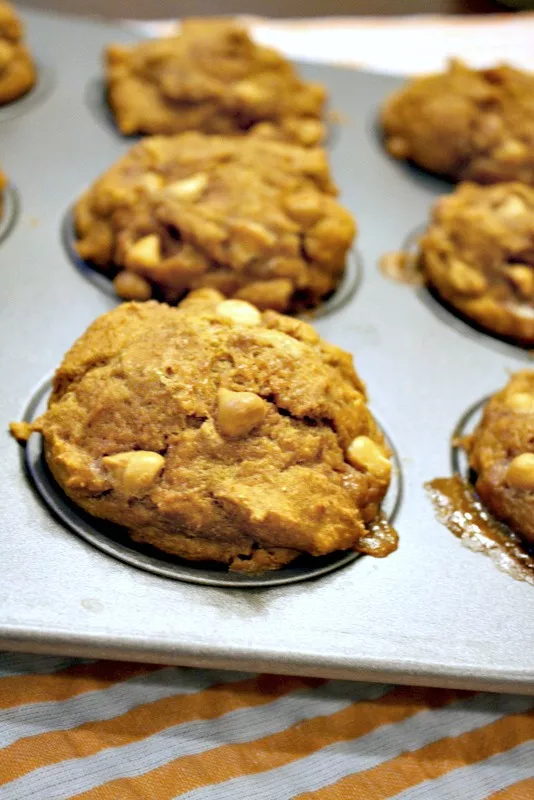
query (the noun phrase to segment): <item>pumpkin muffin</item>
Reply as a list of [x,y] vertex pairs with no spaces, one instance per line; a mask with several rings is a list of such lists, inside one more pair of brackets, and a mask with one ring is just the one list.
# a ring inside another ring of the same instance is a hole
[[459,61],[451,61],[447,72],[416,78],[408,83],[388,99],[382,110],[382,121],[387,150],[396,158],[410,160],[424,169],[457,180],[470,180],[484,184],[516,180],[534,185],[534,74],[502,65],[490,69],[474,70]]
[[274,50],[255,44],[244,29],[230,20],[214,19],[192,19],[183,21],[179,35],[165,39],[145,41],[131,46],[111,45],[107,51],[108,100],[119,128],[123,134],[172,134],[193,130],[214,134],[242,134],[258,123],[263,125],[270,134],[306,145],[314,145],[323,140],[325,131],[322,119],[326,96],[324,86],[301,80],[292,65]]
[[319,556],[339,550],[354,550],[382,556],[396,547],[395,540],[379,549],[371,531],[390,481],[390,452],[367,406],[365,390],[347,353],[321,340],[310,324],[270,311],[262,313],[246,301],[228,300],[213,289],[194,291],[178,308],[154,302],[124,304],[97,319],[66,355],[55,375],[48,410],[33,424],[13,423],[12,434],[24,441],[35,430],[43,435],[45,459],[58,484],[77,505],[96,517],[125,526],[133,539],[186,559],[219,561],[236,571],[257,572],[281,567],[303,553]]
[[35,83],[36,77],[35,68],[30,54],[23,42],[24,31],[22,23],[11,5],[0,0],[0,105],[14,101],[29,91]]
[[482,500],[495,516],[530,543],[534,545],[534,370],[526,370],[515,374],[504,388],[492,397],[487,404],[481,421],[473,435],[464,440],[464,446],[469,456],[470,465],[477,475],[476,488]]
[[534,345],[534,189],[516,182],[485,187],[470,183],[461,184],[451,195],[440,198],[434,208],[430,226],[420,240],[420,263],[425,278],[442,298],[467,317],[490,332],[513,339],[528,346]]
[[344,272],[346,256],[355,234],[355,224],[350,214],[338,204],[324,150],[268,140],[250,133],[241,139],[191,132],[171,137],[149,137],[136,144],[81,197],[75,206],[76,248],[80,257],[113,278],[116,292],[125,299],[143,300],[153,296],[174,304],[189,290],[209,285],[229,297],[247,300],[261,307],[283,311],[315,306],[336,288]]

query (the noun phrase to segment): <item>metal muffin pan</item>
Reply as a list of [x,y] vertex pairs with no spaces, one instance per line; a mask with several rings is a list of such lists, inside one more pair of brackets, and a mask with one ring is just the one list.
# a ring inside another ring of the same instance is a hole
[[1,164],[19,193],[20,218],[0,245],[1,306],[0,411],[4,433],[0,438],[3,487],[0,503],[0,647],[11,649],[370,680],[534,693],[534,589],[498,571],[488,559],[463,547],[436,519],[422,484],[450,471],[450,438],[457,422],[474,403],[504,385],[508,373],[525,367],[525,351],[511,345],[495,347],[493,338],[472,329],[469,336],[431,311],[414,290],[385,279],[376,266],[381,255],[399,246],[426,219],[435,197],[451,186],[390,160],[376,134],[376,108],[401,81],[390,77],[312,64],[299,65],[304,76],[327,84],[333,106],[345,119],[329,152],[343,203],[355,214],[360,231],[357,245],[364,265],[361,283],[349,301],[313,321],[321,335],[353,353],[358,372],[367,383],[373,409],[393,442],[400,461],[404,487],[395,523],[401,538],[399,550],[384,560],[363,557],[316,579],[295,584],[242,589],[197,585],[152,574],[118,560],[80,538],[42,501],[23,465],[20,449],[6,432],[8,421],[19,419],[71,344],[97,316],[115,306],[116,300],[85,279],[64,248],[62,229],[65,214],[83,189],[130,147],[87,103],[87,87],[102,78],[101,53],[107,43],[134,39],[130,31],[49,14],[25,13],[29,41],[43,67],[56,77],[51,92],[23,114],[0,119]]

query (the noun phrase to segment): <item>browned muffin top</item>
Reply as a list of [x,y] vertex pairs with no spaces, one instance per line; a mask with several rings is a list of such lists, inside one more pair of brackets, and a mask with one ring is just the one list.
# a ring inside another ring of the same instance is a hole
[[169,134],[195,130],[207,133],[240,134],[259,123],[265,124],[279,136],[307,145],[318,144],[324,137],[324,129],[321,119],[326,96],[324,87],[300,79],[292,65],[274,50],[255,44],[244,29],[230,20],[212,19],[190,19],[182,23],[180,34],[172,38],[147,41],[132,46],[112,45],[107,50],[107,72],[109,101],[122,133]]
[[387,148],[392,155],[401,159],[409,159],[427,170],[458,180],[471,180],[481,183],[489,183],[517,180],[534,185],[534,74],[503,65],[483,70],[472,70],[460,61],[452,61],[446,72],[413,79],[388,99],[381,113]]

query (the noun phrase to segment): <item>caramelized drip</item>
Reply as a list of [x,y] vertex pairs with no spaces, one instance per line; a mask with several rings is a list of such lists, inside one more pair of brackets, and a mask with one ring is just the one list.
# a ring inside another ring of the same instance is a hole
[[469,548],[475,551],[484,553],[490,557],[498,568],[516,579],[534,585],[534,557],[528,553],[520,539],[505,526],[496,521],[479,500],[473,488],[458,475],[447,478],[437,478],[424,485],[433,504],[438,520],[442,523]]
[[379,266],[382,273],[388,278],[407,285],[416,286],[421,286],[424,282],[424,277],[422,272],[417,254],[404,251],[396,251],[384,254],[379,262]]
[[376,557],[381,558],[385,557],[396,550],[398,546],[398,534],[383,515],[381,515],[368,525],[368,533],[358,543],[358,551]]

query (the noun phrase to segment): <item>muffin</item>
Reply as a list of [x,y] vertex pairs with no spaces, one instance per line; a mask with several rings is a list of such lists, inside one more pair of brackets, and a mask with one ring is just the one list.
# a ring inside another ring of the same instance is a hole
[[452,194],[439,199],[433,210],[432,220],[426,232],[420,240],[420,263],[425,279],[442,298],[467,317],[490,332],[513,339],[527,346],[534,346],[534,188],[517,183],[501,184],[483,187],[469,182],[458,186]]
[[346,255],[356,232],[352,216],[338,204],[325,153],[320,149],[273,141],[251,134],[241,139],[190,132],[172,137],[150,137],[140,141],[82,196],[75,206],[76,248],[80,257],[113,277],[117,294],[126,299],[144,300],[152,296],[174,303],[189,290],[206,286],[218,289],[227,296],[250,301],[260,307],[282,311],[314,306],[335,289],[344,272]]
[[34,85],[36,78],[35,68],[30,54],[23,42],[24,31],[23,26],[14,9],[8,3],[0,1],[0,105],[14,101],[29,91]]
[[505,65],[483,70],[472,70],[460,61],[451,61],[447,72],[414,79],[389,98],[382,109],[382,121],[387,150],[396,158],[410,160],[424,169],[457,180],[470,180],[484,184],[516,180],[534,185],[534,75]]
[[131,46],[111,45],[107,51],[107,75],[108,99],[118,127],[125,134],[172,134],[195,130],[211,134],[241,134],[259,123],[275,135],[307,145],[314,145],[322,141],[325,132],[322,117],[327,93],[323,86],[301,80],[290,63],[274,50],[255,44],[244,29],[230,20],[214,19],[190,19],[182,23],[180,35],[170,38],[146,41]]
[[382,556],[370,532],[391,478],[390,452],[366,404],[365,390],[347,353],[321,340],[310,324],[270,311],[262,313],[246,301],[228,300],[213,289],[195,291],[177,308],[155,302],[123,304],[97,319],[66,355],[55,375],[48,410],[34,424],[14,423],[12,433],[23,441],[35,430],[43,435],[45,459],[54,477],[71,500],[93,516],[124,526],[134,540],[186,559],[216,561],[247,573],[280,568],[304,552],[317,557],[338,550],[354,550]]
[[490,399],[485,408],[483,417],[474,434],[464,440],[464,446],[468,454],[470,466],[477,473],[476,488],[482,500],[493,514],[529,543],[534,545],[534,370],[525,370],[513,375],[507,385]]

